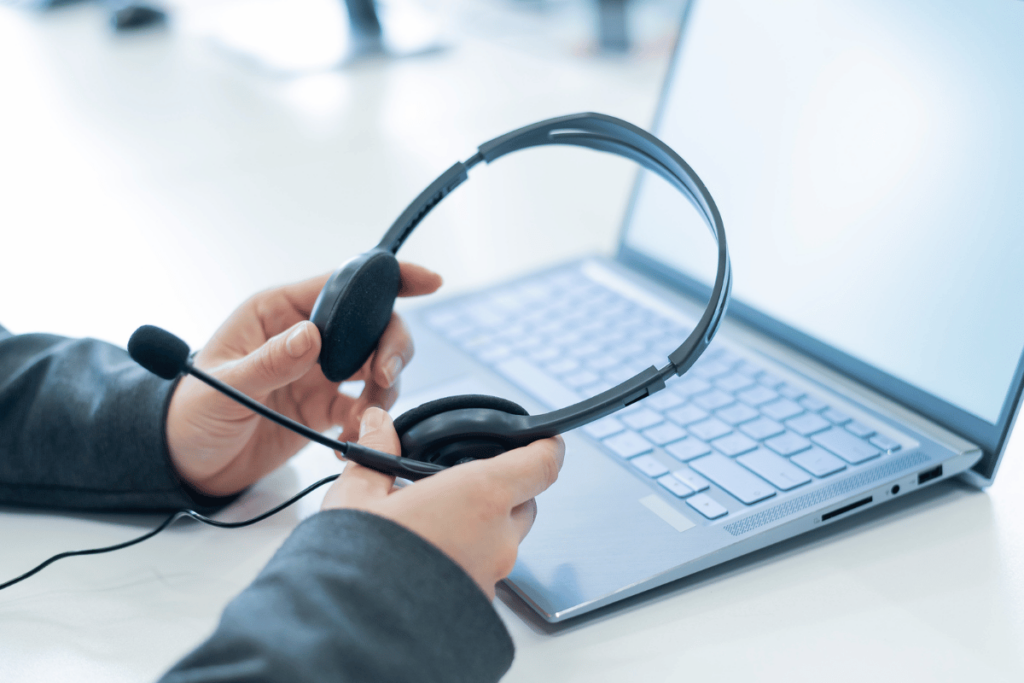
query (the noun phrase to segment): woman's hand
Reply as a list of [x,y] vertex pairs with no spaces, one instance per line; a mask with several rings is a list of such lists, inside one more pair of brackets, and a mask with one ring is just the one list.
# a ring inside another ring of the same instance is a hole
[[[351,508],[364,510],[396,522],[417,534],[437,547],[463,568],[489,598],[494,599],[494,585],[511,572],[517,556],[518,546],[531,528],[537,513],[535,497],[553,484],[561,468],[564,457],[564,443],[561,437],[554,437],[487,459],[459,465],[402,488],[394,488],[394,478],[350,462],[326,494],[322,509]],[[369,408],[363,415],[359,443],[379,451],[398,455],[401,447],[390,417],[381,409]]]
[[[391,407],[397,396],[399,374],[413,356],[413,343],[399,315],[394,314],[373,355],[350,380],[365,380],[364,390],[356,400],[338,392],[338,384],[326,380],[317,362],[322,343],[316,326],[308,320],[315,300],[330,275],[259,293],[240,305],[193,360],[195,365],[269,407],[320,432],[334,425],[343,426],[342,438],[354,438],[360,418],[368,406]],[[237,493],[281,465],[307,443],[306,439],[259,416],[192,377],[185,376],[172,397],[167,420],[167,439],[172,461],[180,477],[207,495],[219,496]],[[441,285],[441,277],[423,267],[402,263],[400,296],[415,296],[431,293]]]

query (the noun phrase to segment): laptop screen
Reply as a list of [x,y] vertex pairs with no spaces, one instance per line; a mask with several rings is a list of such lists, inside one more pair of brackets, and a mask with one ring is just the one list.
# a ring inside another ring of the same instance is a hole
[[[830,2],[732,0],[694,3],[689,12],[666,87],[656,132],[695,168],[715,198],[724,219],[735,274],[734,301],[755,318],[780,322],[782,331],[804,337],[993,425],[1009,421],[1008,401],[1024,348],[1024,90],[1019,84],[1024,57],[1024,3],[1019,0],[835,0]],[[699,283],[711,284],[715,264],[713,240],[694,211],[668,186],[652,176],[640,178],[622,247]]]

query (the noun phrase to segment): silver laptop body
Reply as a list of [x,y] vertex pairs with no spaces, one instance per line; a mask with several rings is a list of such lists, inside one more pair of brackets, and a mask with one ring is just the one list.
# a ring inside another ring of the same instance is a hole
[[[742,1],[690,3],[653,130],[698,171],[722,208],[736,280],[728,321],[703,359],[663,391],[613,416],[566,435],[567,455],[561,478],[538,502],[540,514],[507,585],[548,622],[562,621],[863,511],[955,476],[981,487],[992,483],[1020,405],[1024,376],[1024,207],[1014,193],[1024,182],[1024,97],[1014,85],[1014,65],[1024,63],[1024,4],[1010,0],[939,8],[928,2],[765,3]],[[405,395],[396,412],[434,398],[461,393],[485,393],[510,398],[535,414],[597,393],[667,356],[703,310],[714,268],[713,241],[692,209],[655,178],[640,174],[615,258],[588,258],[416,310],[410,316],[418,356],[403,378]]]

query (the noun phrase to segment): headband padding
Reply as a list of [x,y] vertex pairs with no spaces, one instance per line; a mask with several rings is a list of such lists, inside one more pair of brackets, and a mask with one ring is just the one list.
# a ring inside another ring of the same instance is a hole
[[443,398],[427,402],[400,415],[393,423],[399,438],[416,425],[429,418],[450,411],[465,409],[492,409],[515,415],[525,416],[529,413],[519,405],[509,400],[492,396],[471,394]]

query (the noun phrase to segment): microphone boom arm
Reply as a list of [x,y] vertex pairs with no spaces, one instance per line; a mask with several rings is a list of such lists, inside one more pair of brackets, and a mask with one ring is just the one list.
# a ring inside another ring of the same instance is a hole
[[416,481],[444,469],[436,464],[404,459],[399,460],[394,456],[376,451],[352,442],[343,442],[327,437],[304,425],[272,410],[243,393],[208,374],[187,361],[183,370],[217,391],[224,394],[258,414],[317,443],[339,452],[351,461],[388,475],[397,476]]

